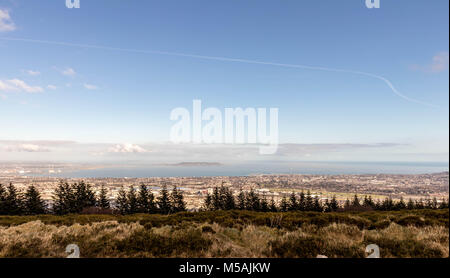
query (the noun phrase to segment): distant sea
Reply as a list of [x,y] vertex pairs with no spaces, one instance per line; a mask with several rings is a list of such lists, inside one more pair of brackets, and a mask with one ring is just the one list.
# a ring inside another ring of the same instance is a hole
[[208,176],[244,176],[258,174],[311,174],[328,175],[351,174],[425,174],[449,171],[449,164],[446,162],[342,162],[286,162],[266,161],[264,162],[242,163],[243,164],[199,165],[188,166],[182,165],[168,165],[163,166],[159,165],[149,165],[118,167],[107,167],[91,170],[79,170],[54,174],[38,175],[41,176],[47,176],[67,178],[100,178],[104,177],[119,178],[128,177],[132,178],[155,177]]

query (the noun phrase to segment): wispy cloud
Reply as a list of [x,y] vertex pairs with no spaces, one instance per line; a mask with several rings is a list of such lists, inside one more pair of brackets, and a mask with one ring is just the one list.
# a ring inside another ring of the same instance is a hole
[[39,71],[27,70],[26,73],[32,76],[36,76],[41,74],[40,73]]
[[[151,150],[151,158],[166,159],[175,161],[178,160],[204,160],[213,159],[217,161],[252,160],[262,159],[258,151],[260,145],[256,144],[230,145],[224,144],[178,144],[162,143],[160,144],[146,144],[139,146],[131,144],[119,144],[109,148],[107,153],[146,153]],[[312,156],[330,155],[337,153],[351,153],[359,151],[379,150],[386,149],[393,147],[400,147],[405,145],[394,143],[360,144],[353,143],[305,144],[292,143],[290,144],[280,144],[277,153],[272,156],[272,158],[295,159],[305,159]],[[107,154],[102,152],[101,154]]]
[[61,140],[0,140],[0,145],[12,146],[21,145],[35,145],[47,147],[56,147],[60,146],[73,145],[77,143],[75,141]]
[[19,144],[21,145],[13,146],[8,146],[4,148],[5,151],[10,152],[50,152],[50,150],[49,149],[38,145],[32,144]]
[[55,90],[58,88],[54,85],[48,85],[47,88],[51,90]]
[[25,81],[18,79],[13,79],[9,80],[0,80],[0,91],[11,92],[18,92],[37,93],[42,92],[44,91],[42,87],[28,85]]
[[63,70],[62,69],[61,73],[66,76],[73,77],[77,74],[76,73],[74,69],[72,68],[67,68]]
[[16,27],[10,16],[9,11],[0,9],[0,32],[6,32],[13,31],[17,28]]
[[410,67],[413,70],[426,72],[431,73],[438,73],[443,72],[449,69],[449,53],[445,51],[442,51],[433,56],[431,62],[427,65],[421,65],[415,64]]
[[17,91],[18,89],[7,81],[4,81],[0,80],[0,91],[10,92],[11,91]]
[[147,150],[138,145],[126,143],[124,144],[118,144],[108,149],[108,152],[113,153],[144,153],[148,152]]
[[85,84],[87,83],[83,84],[84,87],[89,90],[97,90],[98,88],[98,86],[90,84]]
[[391,155],[400,151],[407,153],[413,146],[409,144],[389,143],[377,143],[373,144],[353,143],[301,144],[300,143],[280,144],[277,152],[269,157],[259,155],[259,144],[230,145],[226,144],[183,144],[161,143],[145,143],[141,144],[125,143],[95,143],[51,140],[41,141],[0,140],[0,152],[9,152],[11,157],[16,153],[23,152],[36,153],[44,151],[51,151],[53,158],[57,158],[64,162],[78,159],[88,161],[122,161],[125,157],[134,163],[176,163],[185,161],[200,162],[240,163],[246,161],[322,161],[359,159],[363,157],[372,157],[380,154]]
[[56,140],[0,140],[0,151],[11,152],[49,152],[53,149],[68,147],[72,147],[76,145],[76,142],[72,141]]
[[430,66],[431,71],[434,72],[441,72],[447,70],[449,66],[449,53],[447,52],[440,52],[432,58],[432,63]]
[[435,105],[424,102],[407,96],[398,91],[391,81],[384,77],[373,73],[355,70],[335,68],[297,64],[291,64],[254,60],[214,56],[210,56],[173,52],[150,50],[141,50],[121,48],[97,45],[81,44],[64,42],[39,40],[20,38],[0,38],[0,40],[29,42],[32,43],[48,44],[64,46],[99,49],[135,53],[148,54],[153,54],[174,56],[218,61],[229,62],[252,64],[290,68],[308,70],[333,72],[353,74],[356,75],[361,75],[379,80],[385,83],[395,95],[407,101],[412,102],[431,107],[438,107]]

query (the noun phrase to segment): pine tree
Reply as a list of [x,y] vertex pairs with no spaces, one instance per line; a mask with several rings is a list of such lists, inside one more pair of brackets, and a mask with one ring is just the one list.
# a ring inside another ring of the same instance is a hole
[[138,202],[136,194],[136,192],[133,186],[130,186],[130,188],[127,194],[128,214],[134,214],[139,212],[138,209]]
[[211,194],[207,193],[207,195],[205,197],[203,207],[204,209],[210,211],[208,210],[212,210],[212,198]]
[[163,185],[161,190],[160,194],[157,199],[157,203],[159,212],[163,214],[169,214],[171,210],[171,207],[169,195],[166,185]]
[[358,194],[355,194],[353,200],[351,204],[352,207],[357,208],[361,206],[359,199],[357,195]]
[[139,188],[139,190],[137,198],[137,211],[140,213],[149,213],[150,211],[149,193],[146,185],[142,183]]
[[20,195],[15,187],[11,182],[10,184],[7,188],[6,197],[5,201],[6,211],[8,215],[20,215],[23,213],[22,200]]
[[314,209],[313,199],[309,190],[308,190],[306,195],[305,202],[305,211],[313,211]]
[[224,209],[227,210],[232,210],[236,209],[236,204],[235,199],[232,192],[230,188],[226,188],[225,192],[224,193]]
[[362,206],[367,207],[369,207],[369,203],[368,205],[369,201],[368,198],[365,194],[364,199],[362,205]]
[[324,212],[329,212],[333,211],[331,209],[330,203],[328,199],[329,198],[325,199],[325,202],[323,206],[324,210]]
[[29,186],[24,196],[24,200],[23,205],[25,214],[29,215],[44,214],[46,213],[46,207],[45,203],[42,199],[40,194],[34,186]]
[[379,198],[375,203],[374,209],[377,210],[382,210],[382,203]]
[[102,185],[100,190],[98,199],[97,204],[97,206],[103,209],[110,209],[110,202],[108,198],[108,192],[104,185]]
[[346,199],[345,203],[344,204],[344,210],[350,210],[351,208],[351,203],[349,199]]
[[153,214],[158,212],[158,209],[155,201],[155,197],[153,193],[150,191],[149,190],[148,197],[149,213]]
[[246,198],[245,193],[241,190],[243,189],[241,189],[238,195],[237,202],[238,200],[237,207],[240,210],[245,210],[246,208]]
[[62,215],[70,213],[75,213],[76,211],[74,194],[71,186],[66,182],[60,181],[58,186],[55,190],[52,197],[53,201],[52,209],[53,213],[54,213],[58,215]]
[[278,211],[274,198],[272,197],[270,202],[269,207],[270,212],[276,212]]
[[448,204],[448,200],[447,200],[443,198],[439,206],[439,209],[445,209],[449,208]]
[[396,205],[397,206],[395,206],[397,210],[402,210],[406,209],[406,205],[402,196],[399,201]]
[[386,198],[383,202],[381,206],[381,209],[385,211],[390,211],[394,209],[394,205],[393,200],[389,197],[387,198]]
[[219,191],[219,189],[216,185],[216,187],[214,187],[212,197],[212,204],[213,210],[220,210],[222,206],[221,195]]
[[265,194],[264,193],[263,197],[260,202],[260,210],[263,212],[268,212],[269,210],[269,205],[266,198]]
[[364,198],[363,205],[364,207],[371,208],[375,208],[375,204],[371,196],[365,196]]
[[95,193],[90,184],[84,184],[85,198],[84,208],[85,207],[95,207],[96,205],[96,198]]
[[439,205],[438,204],[437,198],[435,196],[432,201],[432,209],[437,209]]
[[339,207],[339,205],[337,201],[336,196],[333,196],[331,201],[330,204],[330,210],[333,212],[338,211]]
[[258,196],[255,192],[254,192],[253,187],[247,195],[246,206],[246,208],[247,210],[258,211],[260,210],[260,200]]
[[286,199],[286,197],[284,197],[281,199],[280,206],[280,210],[281,212],[285,212],[288,211],[288,207],[289,207],[288,203]]
[[93,191],[90,185],[85,183],[86,182],[82,181],[78,183],[77,183],[72,186],[74,195],[75,207],[73,208],[73,212],[80,213],[82,212],[84,208],[95,207],[96,203],[95,193]]
[[323,212],[323,208],[317,195],[314,198],[313,209],[314,211],[319,212]]
[[423,201],[423,200],[421,197],[417,202],[416,200],[415,208],[418,209],[424,209],[425,207]]
[[175,186],[174,186],[170,196],[171,208],[171,212],[175,213],[178,212],[184,211],[186,210],[186,206],[182,192]]
[[227,204],[226,206],[227,198],[227,191],[228,193],[227,186],[226,188],[223,184],[223,182],[219,190],[219,206],[221,210],[226,210]]
[[300,194],[298,205],[298,209],[301,211],[306,211],[306,200],[304,192],[302,191]]
[[407,204],[407,209],[410,210],[416,209],[415,208],[415,204],[414,202],[410,197]]
[[127,214],[129,210],[128,205],[127,194],[123,187],[121,187],[118,193],[118,195],[116,203],[116,208],[118,209],[119,213],[123,215]]
[[370,195],[368,198],[368,204],[371,208],[375,209],[376,207],[376,205],[372,197]]
[[290,211],[294,211],[298,209],[298,204],[296,196],[294,192],[292,192],[290,196],[289,201],[288,210]]
[[0,185],[0,215],[3,215],[7,214],[6,207],[6,191],[5,187],[1,184]]

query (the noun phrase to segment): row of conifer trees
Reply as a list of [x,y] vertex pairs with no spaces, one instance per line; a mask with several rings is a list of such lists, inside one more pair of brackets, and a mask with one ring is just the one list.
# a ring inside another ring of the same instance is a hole
[[212,194],[207,194],[204,201],[204,210],[231,210],[235,209],[267,212],[306,211],[326,212],[341,211],[376,210],[386,211],[411,209],[441,209],[448,208],[448,200],[443,200],[439,203],[436,198],[425,200],[421,199],[414,201],[411,198],[406,204],[402,197],[398,202],[388,198],[382,201],[374,201],[371,196],[365,196],[361,201],[359,196],[355,194],[352,200],[347,199],[345,203],[340,206],[334,195],[331,199],[322,200],[316,195],[312,195],[309,190],[305,195],[304,191],[298,194],[292,192],[289,198],[283,197],[279,203],[276,203],[274,199],[267,200],[265,195],[261,196],[252,189],[248,192],[240,191],[236,198],[228,187],[222,186],[214,188]]
[[31,215],[51,213],[59,215],[82,213],[118,213],[123,214],[146,213],[161,213],[163,214],[174,213],[186,210],[186,205],[181,191],[175,186],[170,193],[164,185],[156,198],[153,193],[142,183],[137,191],[132,186],[127,190],[121,188],[116,199],[110,199],[107,190],[103,185],[97,195],[93,190],[91,185],[81,182],[70,184],[66,182],[61,182],[53,193],[52,202],[45,202],[40,193],[35,186],[29,186],[25,192],[19,192],[13,184],[6,186],[0,185],[0,215]]
[[[146,213],[152,214],[157,213],[166,214],[186,211],[186,205],[182,192],[176,186],[169,192],[165,186],[162,187],[158,196],[154,195],[145,184],[140,184],[138,191],[132,186],[127,190],[121,187],[115,199],[110,199],[107,190],[103,185],[97,195],[90,185],[82,181],[71,184],[62,181],[53,193],[52,201],[49,203],[44,201],[35,186],[29,186],[25,192],[19,192],[12,183],[7,186],[0,185],[0,215],[31,215],[51,213],[59,215],[82,213],[116,213],[123,214]],[[212,194],[206,194],[202,209],[211,211],[220,210],[243,210],[267,212],[306,211],[326,212],[358,210],[381,210],[386,211],[412,209],[441,209],[448,208],[448,199],[438,202],[436,198],[424,200],[420,199],[415,201],[411,199],[405,203],[403,199],[395,201],[390,198],[380,201],[374,201],[371,196],[366,196],[361,200],[356,194],[352,200],[348,200],[341,206],[334,195],[331,199],[320,200],[317,195],[313,195],[309,192],[293,193],[288,198],[284,197],[278,203],[272,198],[268,201],[265,195],[261,196],[252,189],[248,192],[241,191],[236,197],[228,186],[214,187]]]

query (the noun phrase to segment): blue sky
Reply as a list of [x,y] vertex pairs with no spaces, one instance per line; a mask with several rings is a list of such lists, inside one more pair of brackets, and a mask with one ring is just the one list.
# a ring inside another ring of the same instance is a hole
[[[258,0],[194,1],[81,0],[81,9],[66,9],[64,0],[0,0],[0,160],[41,160],[45,159],[72,160],[118,159],[157,160],[168,156],[170,127],[174,124],[169,118],[170,112],[175,107],[191,108],[193,99],[201,99],[205,107],[279,107],[279,140],[283,147],[278,159],[311,160],[419,161],[448,161],[449,122],[448,35],[448,1],[381,0],[381,9],[367,9],[363,0],[277,1]],[[157,51],[339,69],[348,70],[344,72],[305,69],[140,52],[131,50]],[[380,79],[347,71],[359,71],[387,78],[401,94],[429,105],[412,102],[395,94],[387,84]],[[192,157],[205,160],[194,146],[188,151],[173,154],[173,159],[183,161]],[[217,148],[217,157],[205,156],[215,161],[230,151],[226,148]],[[250,154],[246,159],[265,159]],[[79,44],[101,47],[79,47]]]

